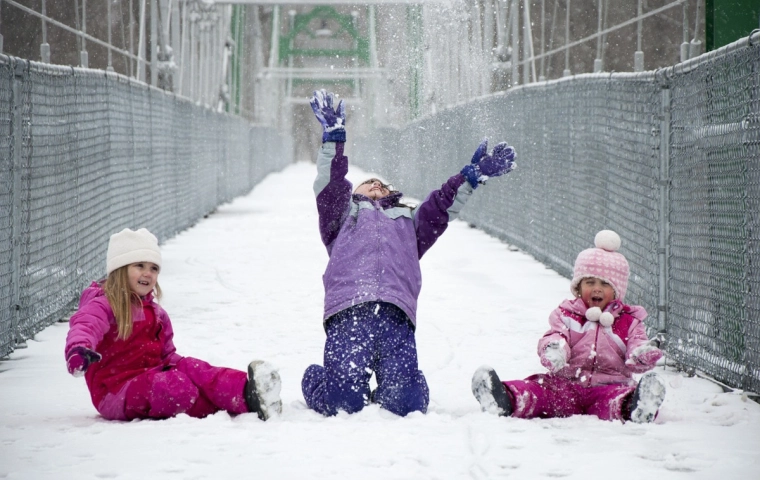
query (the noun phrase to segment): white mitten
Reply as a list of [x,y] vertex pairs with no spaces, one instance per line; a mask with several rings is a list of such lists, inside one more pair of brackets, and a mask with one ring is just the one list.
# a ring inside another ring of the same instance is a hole
[[560,370],[567,365],[566,353],[564,347],[566,343],[563,339],[560,341],[553,341],[549,343],[543,352],[540,357],[541,364],[551,372],[554,373]]

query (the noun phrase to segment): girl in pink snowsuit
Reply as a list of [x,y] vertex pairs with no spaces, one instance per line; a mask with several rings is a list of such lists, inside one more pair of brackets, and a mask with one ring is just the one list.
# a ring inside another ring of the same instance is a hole
[[161,419],[184,413],[193,417],[201,418],[221,410],[234,414],[254,412],[263,420],[281,411],[279,374],[267,362],[251,361],[247,373],[238,370],[212,366],[202,360],[177,355],[173,341],[173,330],[168,314],[154,301],[161,295],[157,280],[161,265],[161,256],[156,237],[144,228],[136,231],[125,229],[110,237],[107,256],[107,278],[93,283],[82,293],[77,312],[71,317],[65,352],[68,372],[77,377],[84,374],[94,407],[103,417],[110,420]]
[[576,298],[564,301],[551,314],[549,320],[550,328],[538,342],[538,352],[541,362],[551,373],[533,375],[523,380],[501,381],[492,368],[483,366],[476,371],[472,380],[472,390],[483,410],[503,416],[526,418],[565,417],[578,414],[590,414],[604,420],[631,420],[638,423],[652,422],[665,396],[665,384],[653,373],[646,373],[637,384],[632,375],[650,371],[662,356],[662,352],[648,341],[643,321],[647,314],[642,307],[623,304],[628,282],[629,267],[625,257],[617,252],[621,243],[620,238],[614,231],[604,230],[596,234],[595,247],[580,252],[575,262],[571,290]]

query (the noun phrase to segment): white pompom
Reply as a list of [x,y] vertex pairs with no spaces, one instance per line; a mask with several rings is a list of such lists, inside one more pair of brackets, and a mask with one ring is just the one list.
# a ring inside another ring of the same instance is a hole
[[598,321],[602,313],[601,309],[598,307],[592,307],[588,309],[587,310],[585,314],[586,318],[591,321]]
[[594,242],[596,247],[612,252],[616,251],[620,248],[621,244],[621,240],[618,234],[611,230],[602,230],[596,234]]
[[599,320],[600,324],[605,327],[608,327],[612,325],[614,321],[614,316],[609,312],[604,312],[600,314]]

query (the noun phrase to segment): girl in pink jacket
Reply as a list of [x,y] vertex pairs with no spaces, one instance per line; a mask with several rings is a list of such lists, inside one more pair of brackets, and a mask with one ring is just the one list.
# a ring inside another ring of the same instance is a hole
[[629,268],[626,258],[617,251],[621,244],[620,238],[614,231],[602,230],[595,236],[595,248],[585,249],[577,256],[570,288],[575,298],[563,301],[549,316],[550,328],[538,342],[538,352],[541,362],[551,373],[533,375],[523,380],[501,381],[494,370],[485,366],[476,370],[472,380],[472,390],[483,410],[503,416],[526,418],[565,417],[578,414],[591,414],[605,420],[621,419],[644,423],[653,421],[665,395],[664,382],[652,372],[643,375],[637,385],[632,375],[650,371],[662,356],[662,352],[648,341],[643,321],[647,314],[642,307],[623,304],[628,282]]
[[154,301],[161,296],[157,280],[161,265],[161,256],[156,237],[143,228],[136,231],[125,229],[110,237],[107,255],[107,278],[98,282],[93,282],[82,294],[77,312],[71,317],[65,352],[68,371],[75,376],[84,375],[94,406],[103,417],[110,420],[161,419],[184,413],[193,417],[201,418],[221,410],[234,414],[254,412],[263,420],[281,412],[279,373],[264,361],[252,361],[248,367],[248,372],[212,366],[202,360],[177,355],[173,341],[173,332],[169,315]]

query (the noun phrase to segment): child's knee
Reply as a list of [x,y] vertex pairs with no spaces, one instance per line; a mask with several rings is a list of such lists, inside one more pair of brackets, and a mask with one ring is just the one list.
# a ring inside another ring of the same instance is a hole
[[183,373],[175,370],[164,372],[157,374],[154,383],[152,398],[152,411],[160,415],[173,416],[180,413],[184,413],[191,409],[196,402],[199,396],[199,390],[189,377]]
[[344,384],[338,389],[332,391],[333,402],[337,408],[348,413],[354,413],[362,410],[365,406],[369,404],[370,392],[369,384],[363,382],[348,385]]
[[199,398],[199,391],[187,375],[174,369],[169,371],[159,372],[136,379],[127,391],[126,404],[129,418],[169,418],[189,411]]
[[368,402],[369,394],[369,385],[362,381],[354,382],[348,382],[342,379],[329,379],[323,366],[311,365],[305,371],[301,382],[302,392],[308,406],[323,415],[330,416],[337,414],[338,410],[350,413],[355,413],[363,409]]
[[301,383],[302,393],[308,407],[325,416],[330,416],[336,413],[326,401],[326,376],[324,367],[313,364],[308,367],[305,371]]
[[326,376],[324,367],[312,363],[305,371],[302,378],[301,385],[304,396],[310,395],[319,388],[324,385]]
[[398,415],[403,416],[415,411],[426,413],[429,402],[429,389],[425,378],[421,371],[416,376],[402,383],[388,384],[379,385],[374,397],[374,401],[382,406],[381,407]]

